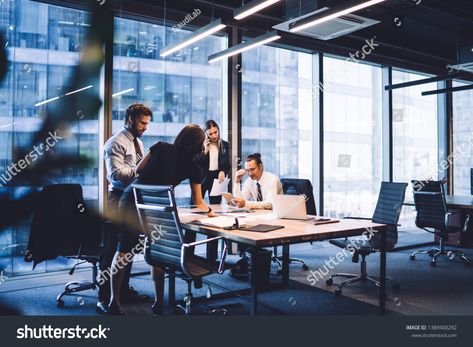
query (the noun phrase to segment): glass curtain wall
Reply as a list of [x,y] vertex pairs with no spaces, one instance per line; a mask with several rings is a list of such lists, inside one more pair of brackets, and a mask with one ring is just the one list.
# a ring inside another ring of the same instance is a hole
[[[143,137],[143,141],[146,149],[158,141],[173,142],[179,131],[186,125],[192,123],[202,126],[206,120],[213,119],[219,124],[225,136],[225,130],[222,123],[226,116],[226,110],[224,97],[226,62],[208,64],[207,59],[209,55],[226,48],[227,44],[226,37],[210,36],[163,59],[159,54],[160,49],[192,33],[187,26],[180,29],[123,18],[115,18],[113,70],[113,133],[119,131],[122,126],[126,108],[133,103],[144,103],[152,109],[154,115],[151,125]],[[176,191],[177,196],[190,196],[189,185],[181,185]]]
[[378,195],[382,178],[382,97],[381,68],[365,64],[356,63],[345,60],[328,57],[324,57],[324,165],[324,199],[325,215],[340,218],[347,216],[363,216],[370,217],[374,210]]
[[[40,129],[43,115],[53,106],[58,96],[64,97],[71,90],[65,90],[74,67],[79,61],[81,45],[89,25],[89,16],[87,12],[25,0],[4,0],[0,7],[0,28],[4,31],[8,58],[8,74],[0,85],[0,175],[6,172],[8,166],[17,159],[15,154],[20,148],[25,149],[29,146],[35,132]],[[57,144],[55,150],[78,156],[86,155],[92,160],[92,164],[86,167],[65,169],[49,173],[48,180],[39,184],[66,183],[77,183],[82,185],[87,206],[95,209],[98,204],[98,173],[99,121],[89,117],[78,117],[76,122],[72,124],[70,136]],[[32,268],[31,263],[24,263],[23,258],[29,235],[29,221],[0,232],[0,270],[9,276],[30,272]],[[15,198],[28,191],[40,189],[29,182],[17,182],[13,185],[1,183],[0,191],[3,196]],[[62,257],[55,260],[43,262],[36,268],[35,272],[57,270],[67,266],[71,263]],[[95,94],[100,92],[98,83],[91,87]]]
[[[394,181],[410,183],[406,191],[406,200],[413,200],[411,180],[418,179],[439,179],[438,154],[438,127],[437,96],[421,96],[422,91],[437,89],[437,83],[432,83],[393,90],[393,173]],[[403,71],[393,70],[393,84],[419,80],[430,76],[427,76]],[[404,206],[401,215],[401,224],[405,227],[414,226],[415,212],[413,207]]]
[[243,160],[249,154],[257,152],[261,153],[265,169],[283,178],[303,178],[312,179],[313,170],[312,163],[313,154],[312,149],[312,101],[311,96],[312,74],[312,55],[268,46],[261,46],[243,53],[242,100],[242,148]]
[[[471,195],[471,188],[470,173],[473,166],[473,157],[471,154],[473,150],[473,90],[468,90],[453,93],[453,149],[452,153],[454,166],[453,170],[454,174],[454,194],[459,195]],[[457,82],[453,82],[454,87],[466,86],[469,83]]]

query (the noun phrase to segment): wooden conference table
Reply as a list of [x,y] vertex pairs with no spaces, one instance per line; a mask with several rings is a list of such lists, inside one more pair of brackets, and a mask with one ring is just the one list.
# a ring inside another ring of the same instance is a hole
[[[238,218],[241,223],[246,220],[248,224],[258,224],[283,225],[285,228],[263,233],[240,230],[225,230],[221,228],[200,225],[190,222],[208,217],[206,215],[196,214],[185,208],[179,208],[179,217],[183,228],[211,236],[221,236],[230,241],[245,245],[254,252],[263,247],[282,246],[282,286],[289,286],[289,245],[299,243],[362,235],[368,229],[381,232],[380,269],[379,310],[380,315],[385,313],[386,291],[386,225],[374,223],[366,220],[355,220],[345,219],[335,223],[318,225],[314,225],[312,221],[305,221],[278,219],[273,218],[272,211],[259,210],[249,213],[232,213],[227,215]],[[257,315],[257,276],[256,261],[251,267],[250,275],[251,295],[251,315]],[[214,211],[221,210],[221,205],[212,206]]]

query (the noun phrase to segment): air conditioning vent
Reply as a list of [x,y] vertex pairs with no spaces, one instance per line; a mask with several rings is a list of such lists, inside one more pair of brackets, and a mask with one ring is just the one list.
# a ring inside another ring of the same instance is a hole
[[[379,23],[379,21],[370,19],[350,14],[348,15],[342,16],[309,28],[297,32],[297,34],[311,37],[322,40],[330,40],[347,34]],[[328,9],[327,6],[316,11],[309,13],[297,18],[294,18],[288,21],[275,26],[272,28],[279,30],[289,32],[289,28],[290,24],[297,21],[324,11]]]

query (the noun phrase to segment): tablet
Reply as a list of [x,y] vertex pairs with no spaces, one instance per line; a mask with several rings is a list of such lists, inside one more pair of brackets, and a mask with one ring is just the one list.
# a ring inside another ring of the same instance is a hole
[[225,198],[225,199],[230,206],[236,207],[238,205],[232,201],[234,198],[232,194],[230,193],[226,193],[224,192],[220,194]]

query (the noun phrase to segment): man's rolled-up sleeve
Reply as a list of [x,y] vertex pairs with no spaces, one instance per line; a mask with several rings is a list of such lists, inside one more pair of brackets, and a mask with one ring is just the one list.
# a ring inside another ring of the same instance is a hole
[[105,159],[106,169],[110,176],[113,180],[126,182],[131,180],[136,177],[136,166],[131,166],[125,163],[126,150],[119,143],[114,143],[109,147],[105,149]]

